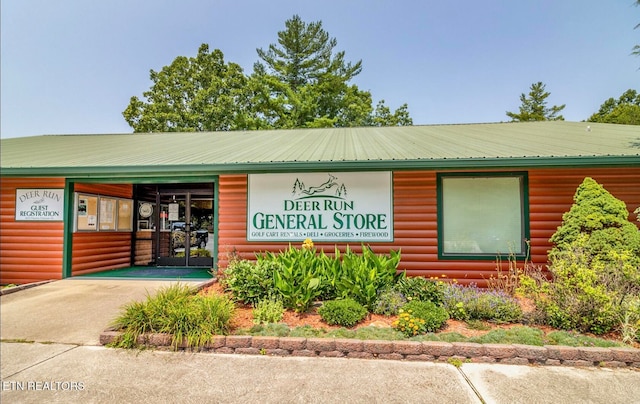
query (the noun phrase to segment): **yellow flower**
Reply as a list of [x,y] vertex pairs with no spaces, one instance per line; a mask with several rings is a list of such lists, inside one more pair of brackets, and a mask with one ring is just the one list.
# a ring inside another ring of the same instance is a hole
[[314,245],[312,240],[310,238],[306,238],[302,244],[302,248],[308,250],[309,250],[313,249]]

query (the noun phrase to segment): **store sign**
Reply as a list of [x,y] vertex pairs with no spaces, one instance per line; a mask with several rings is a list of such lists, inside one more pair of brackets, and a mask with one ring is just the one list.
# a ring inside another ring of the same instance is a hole
[[347,172],[343,173],[314,173],[252,174],[248,175],[248,196],[247,241],[300,241],[310,237],[313,241],[377,242],[393,241],[393,221],[392,176],[391,172]]
[[63,221],[64,196],[64,189],[16,189],[16,196],[15,221]]

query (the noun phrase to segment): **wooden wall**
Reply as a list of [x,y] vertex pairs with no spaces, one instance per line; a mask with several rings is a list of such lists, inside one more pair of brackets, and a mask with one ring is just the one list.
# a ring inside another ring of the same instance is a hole
[[[476,283],[483,286],[496,269],[496,261],[466,260],[439,260],[437,246],[437,210],[436,171],[403,171],[394,173],[394,243],[372,243],[374,251],[387,254],[390,249],[402,250],[400,268],[411,275],[456,279],[463,284]],[[546,263],[547,252],[551,247],[548,241],[562,221],[562,214],[570,209],[576,189],[586,176],[592,177],[618,198],[624,201],[631,212],[640,205],[640,168],[626,168],[619,169],[529,169],[529,192],[531,255],[533,264],[542,265]],[[222,269],[227,265],[229,254],[234,252],[247,259],[254,259],[256,252],[281,250],[288,247],[288,243],[258,243],[246,241],[247,175],[229,175],[220,177],[219,188],[219,265]],[[317,247],[329,252],[334,250],[334,243],[316,243]],[[358,246],[351,244],[352,249],[358,251]],[[344,249],[346,244],[338,244],[339,248]],[[501,267],[506,268],[508,263],[503,262]]]
[[61,279],[62,274],[64,222],[43,222],[15,221],[16,195],[16,188],[65,188],[65,180],[60,178],[3,178],[0,182],[0,284],[20,284],[53,279]]
[[[72,253],[72,276],[85,274],[112,269],[123,268],[131,266],[132,232],[77,232],[73,234]],[[101,184],[76,184],[75,191],[85,193],[126,198],[133,198],[133,185]]]

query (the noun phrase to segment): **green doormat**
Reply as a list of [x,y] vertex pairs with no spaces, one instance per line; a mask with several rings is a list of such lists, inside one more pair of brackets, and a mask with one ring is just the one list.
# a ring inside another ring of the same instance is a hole
[[213,277],[210,273],[210,268],[184,267],[130,267],[128,268],[118,269],[83,275],[79,277],[104,278],[143,278],[148,279],[152,278],[157,279],[209,279]]

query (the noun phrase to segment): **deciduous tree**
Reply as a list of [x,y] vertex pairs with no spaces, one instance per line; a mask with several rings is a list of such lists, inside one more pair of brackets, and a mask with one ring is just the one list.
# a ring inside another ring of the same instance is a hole
[[640,125],[640,94],[633,89],[629,89],[622,94],[616,101],[614,98],[609,98],[601,105],[599,110],[588,119],[589,122],[614,123],[619,124]]
[[223,53],[217,49],[210,52],[208,44],[201,44],[196,57],[179,56],[168,66],[163,67],[159,72],[150,70],[150,78],[153,83],[150,89],[143,93],[144,101],[135,96],[131,97],[130,103],[122,114],[135,132],[170,131],[205,131],[241,129],[248,126],[250,120],[248,108],[247,79],[241,67],[234,63],[225,63]]
[[318,127],[381,126],[412,125],[406,103],[393,113],[380,101],[374,112],[371,94],[349,82],[362,71],[362,62],[351,63],[346,61],[344,51],[334,52],[337,42],[335,38],[330,38],[320,22],[305,23],[297,15],[285,23],[285,30],[278,33],[278,43],[270,45],[267,50],[257,49],[260,60],[255,64],[253,73],[248,77],[238,64],[224,61],[223,53],[217,49],[210,51],[208,44],[201,44],[196,57],[180,56],[159,71],[150,70],[151,88],[143,93],[143,100],[134,95],[122,115],[135,132],[168,131],[202,131]]

